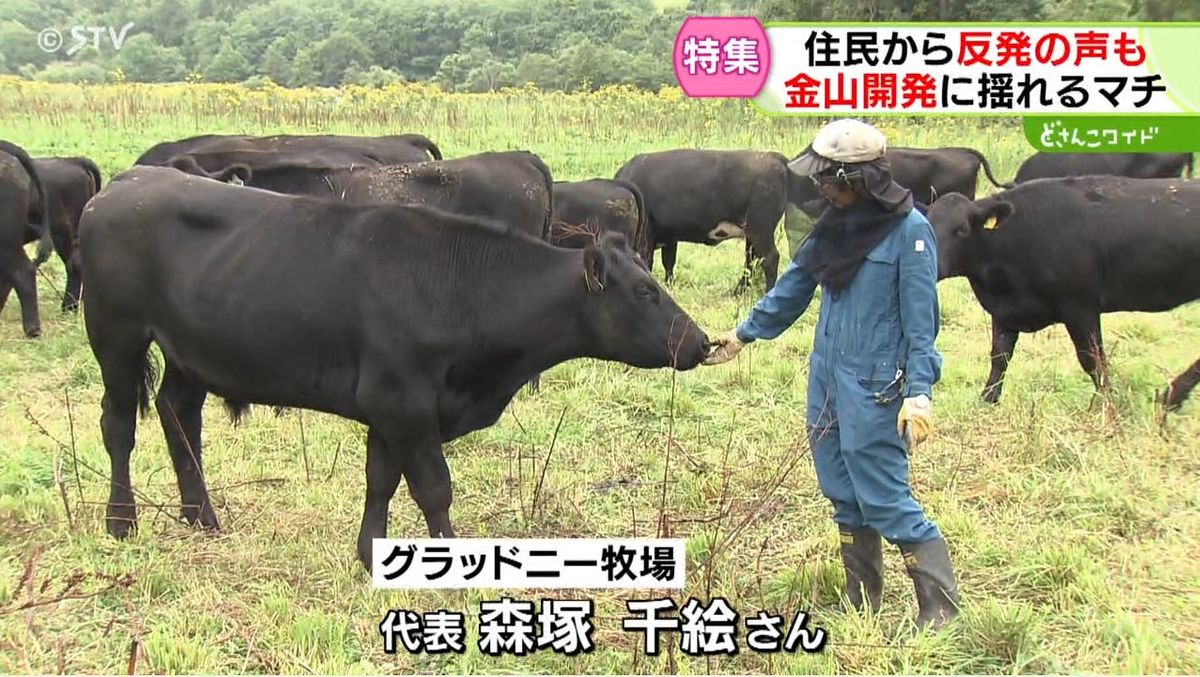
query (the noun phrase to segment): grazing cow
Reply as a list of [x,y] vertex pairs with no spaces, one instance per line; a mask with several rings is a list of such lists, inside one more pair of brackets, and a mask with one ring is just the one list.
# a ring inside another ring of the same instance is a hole
[[1175,178],[1185,172],[1188,178],[1192,178],[1193,153],[1048,153],[1039,151],[1025,160],[1019,168],[1015,179],[1016,183],[1023,183],[1035,179],[1090,175],[1111,175],[1135,178]]
[[232,186],[166,168],[136,167],[116,176],[86,209],[80,229],[88,339],[101,370],[104,387],[101,427],[112,470],[106,523],[109,534],[123,539],[137,521],[129,469],[138,409],[146,416],[154,377],[147,354],[151,342],[158,344],[166,361],[155,403],[176,471],[186,522],[219,528],[203,475],[201,411],[209,392],[224,399],[235,413],[257,403],[333,413],[368,425],[365,506],[357,542],[358,558],[370,568],[372,539],[386,537],[389,503],[403,475],[433,537],[455,535],[449,516],[453,488],[441,445],[494,424],[519,388],[534,374],[571,359],[587,357],[647,368],[693,369],[708,354],[708,337],[635,260],[623,237],[614,234],[583,250],[561,249],[524,233],[540,223],[511,227],[426,206],[382,204],[358,205]]
[[78,223],[85,205],[102,187],[101,173],[95,162],[85,156],[67,157],[40,157],[33,160],[47,194],[51,234],[54,248],[65,265],[66,284],[61,304],[63,312],[76,311],[81,297],[82,283],[78,246]]
[[[928,215],[938,238],[939,279],[964,275],[992,321],[991,373],[982,397],[990,403],[999,400],[1004,375],[1020,332],[1034,332],[1056,323],[1064,324],[1075,346],[1079,362],[1099,388],[1107,388],[1108,379],[1101,332],[1101,313],[1121,311],[1163,312],[1200,297],[1200,184],[1180,179],[1146,179],[1093,175],[1080,177],[1035,180],[974,202],[958,194],[945,195],[930,207]],[[1169,388],[1165,404],[1176,408],[1187,396],[1196,379],[1184,374]]]
[[[0,140],[0,310],[6,303],[11,291],[15,288],[21,307],[23,329],[27,338],[37,338],[41,333],[36,284],[36,268],[46,261],[53,250],[48,195],[33,161],[24,149],[12,143]],[[24,250],[24,245],[36,238],[39,242],[35,261],[30,261]]]
[[[241,150],[307,154],[335,151],[353,154],[359,161],[372,161],[378,164],[398,164],[442,159],[442,152],[430,138],[419,134],[407,134],[380,136],[312,135],[282,135],[263,137],[232,135],[205,134],[176,141],[159,143],[149,149],[136,160],[135,165],[165,165],[178,155],[202,152],[236,151]],[[210,172],[214,167],[204,167]]]
[[[971,199],[975,198],[980,167],[991,183],[1000,188],[1011,188],[1014,184],[999,182],[993,174],[987,158],[977,150],[965,147],[923,148],[897,148],[888,148],[885,156],[891,167],[893,178],[898,184],[912,191],[915,201],[928,205],[933,204],[939,196],[953,192],[961,194]],[[811,180],[806,178],[800,181],[793,180],[790,185],[789,202],[803,211],[811,218],[819,217],[827,205]]]
[[[787,157],[775,152],[740,150],[678,149],[638,154],[625,163],[614,177],[632,182],[642,191],[650,240],[650,251],[661,247],[666,282],[672,282],[679,242],[689,242],[714,246],[731,239],[745,239],[745,272],[757,260],[761,261],[767,291],[774,286],[778,274],[779,253],[775,244],[775,233],[788,198]],[[744,273],[733,292],[740,294],[748,285],[748,276]],[[653,270],[652,255],[647,262]]]
[[601,234],[608,232],[623,233],[647,268],[652,255],[646,224],[646,214],[642,193],[634,183],[621,180],[596,178],[582,181],[556,181],[553,185],[553,213],[550,240],[555,245],[573,248],[582,248],[598,240]]

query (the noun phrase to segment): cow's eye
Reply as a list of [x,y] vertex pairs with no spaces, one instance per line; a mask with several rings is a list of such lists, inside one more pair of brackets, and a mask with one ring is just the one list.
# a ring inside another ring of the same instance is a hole
[[653,292],[649,285],[645,283],[639,283],[634,290],[638,298],[649,299],[653,296]]

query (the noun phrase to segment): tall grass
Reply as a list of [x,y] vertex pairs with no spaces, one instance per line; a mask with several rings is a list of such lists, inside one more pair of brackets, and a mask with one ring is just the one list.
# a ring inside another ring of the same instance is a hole
[[[1200,308],[1105,316],[1105,338],[1115,374],[1114,418],[1097,402],[1061,326],[1021,338],[1000,405],[981,404],[990,335],[986,316],[961,279],[941,283],[943,375],[935,391],[936,436],[913,454],[913,489],[950,540],[967,612],[943,635],[910,639],[899,633],[915,607],[897,552],[887,549],[885,607],[878,618],[823,614],[841,585],[836,534],[803,444],[805,386],[817,304],[782,338],[749,347],[733,364],[681,374],[578,359],[545,373],[540,395],[520,394],[498,424],[446,446],[457,492],[451,518],[462,536],[654,536],[663,527],[688,540],[689,596],[724,596],[741,614],[814,608],[832,640],[824,654],[693,658],[677,650],[654,658],[638,655],[639,637],[621,632],[622,600],[647,594],[575,591],[597,599],[595,652],[582,656],[487,657],[474,645],[478,602],[500,591],[374,592],[353,556],[364,488],[363,427],[314,412],[258,410],[234,429],[215,399],[205,410],[205,466],[224,531],[216,536],[197,535],[174,521],[178,493],[157,418],[140,421],[132,474],[143,503],[141,532],[120,544],[102,532],[108,465],[98,426],[101,382],[79,318],[59,314],[55,297],[65,278],[55,258],[40,281],[45,336],[24,341],[14,300],[0,316],[0,672],[148,672],[752,672],[1136,672],[1197,673],[1200,661],[1200,410],[1191,402],[1160,431],[1151,397],[1166,377],[1192,363],[1200,341]],[[425,133],[450,157],[491,149],[528,148],[545,158],[558,179],[610,176],[633,153],[668,147],[761,148],[796,154],[820,121],[766,118],[741,103],[688,100],[673,89],[655,94],[619,89],[572,95],[519,90],[487,95],[449,95],[421,85],[371,90],[249,90],[218,85],[73,87],[0,80],[0,135],[39,155],[84,154],[97,159],[108,178],[156,142],[207,132]],[[733,327],[755,299],[730,297],[743,257],[738,245],[682,246],[672,293],[710,334]],[[1003,180],[1028,153],[1016,119],[877,119],[895,146],[968,145],[984,151]],[[468,651],[461,656],[385,655],[377,626],[387,608],[463,610],[468,614]],[[393,500],[391,534],[421,536],[424,522],[403,487]]]

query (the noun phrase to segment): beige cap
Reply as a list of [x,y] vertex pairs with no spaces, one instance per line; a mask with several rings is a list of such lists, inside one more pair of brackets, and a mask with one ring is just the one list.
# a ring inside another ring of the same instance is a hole
[[811,176],[837,164],[850,164],[874,161],[884,156],[887,148],[886,137],[882,132],[873,126],[858,120],[846,118],[833,121],[827,124],[818,131],[812,143],[795,159],[788,164],[790,170],[800,176]]

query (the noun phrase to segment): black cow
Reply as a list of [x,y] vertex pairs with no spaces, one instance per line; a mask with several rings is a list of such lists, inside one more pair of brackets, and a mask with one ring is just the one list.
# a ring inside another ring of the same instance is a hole
[[1111,175],[1135,178],[1176,178],[1186,171],[1187,178],[1192,178],[1193,153],[1048,153],[1039,151],[1025,160],[1017,171],[1015,183],[1021,183],[1036,179],[1090,175]]
[[[241,178],[247,185],[280,193],[314,196],[354,203],[425,204],[463,215],[489,218],[520,228],[531,228],[530,234],[548,240],[552,213],[552,176],[549,168],[538,156],[526,150],[482,153],[453,159],[399,165],[329,166],[326,160],[304,160],[284,155],[273,161],[261,159],[248,167],[242,163],[209,173],[210,178],[225,180],[232,175]],[[181,156],[172,160],[173,166],[179,167],[195,156]],[[529,384],[533,392],[539,392],[540,375],[536,375]],[[243,151],[230,154],[248,161]]]
[[[487,217],[522,228],[533,228],[529,233],[544,238],[548,236],[553,207],[552,176],[549,168],[538,156],[527,151],[503,151],[483,153],[445,160],[395,165],[375,165],[331,166],[322,161],[308,161],[288,157],[230,166],[212,173],[220,177],[235,174],[243,177],[248,186],[280,193],[314,196],[360,204],[375,203],[426,204],[462,215]],[[178,156],[172,161],[177,166],[188,161]],[[245,159],[243,153],[230,154]]]
[[[992,316],[992,367],[983,396],[988,403],[1000,400],[1002,381],[1020,332],[1034,332],[1056,323],[1064,324],[1076,348],[1079,362],[1099,388],[1107,388],[1108,379],[1101,332],[1101,313],[1121,311],[1165,312],[1200,296],[1200,184],[1178,179],[1143,179],[1095,175],[1034,181],[974,202],[958,194],[945,195],[930,207],[928,216],[938,238],[939,278],[966,276],[982,306]],[[1170,409],[1179,406],[1196,382],[1183,374],[1168,391],[1165,402]]]
[[[165,165],[178,155],[208,152],[254,150],[284,153],[317,153],[336,151],[353,154],[362,161],[372,161],[378,164],[397,164],[442,159],[441,150],[430,138],[419,134],[407,134],[380,136],[314,135],[281,135],[262,137],[243,135],[206,134],[176,141],[159,143],[149,149],[136,160],[135,165]],[[214,171],[214,167],[204,167],[209,171]]]
[[[0,140],[0,310],[6,303],[11,291],[15,288],[21,306],[23,330],[27,338],[37,338],[41,333],[36,284],[36,268],[46,261],[53,250],[48,195],[33,161],[24,149],[12,143]],[[34,239],[38,239],[37,257],[30,262],[23,246]]]
[[[614,177],[632,182],[642,191],[647,217],[651,251],[661,247],[666,282],[672,282],[679,241],[714,246],[730,239],[745,238],[745,273],[756,260],[761,260],[767,291],[774,286],[778,274],[779,254],[775,244],[775,232],[787,204],[789,173],[786,168],[787,157],[775,152],[744,150],[677,149],[638,154],[625,163]],[[741,293],[749,282],[744,273],[733,292]],[[653,256],[647,262],[653,270]]]
[[106,522],[109,534],[123,539],[137,521],[129,469],[138,409],[147,416],[154,375],[147,355],[151,341],[159,345],[166,362],[155,402],[176,471],[186,522],[219,528],[202,473],[201,411],[208,392],[222,398],[238,413],[253,403],[305,408],[339,415],[367,425],[366,502],[356,548],[360,560],[370,568],[372,539],[386,536],[389,503],[403,475],[432,536],[455,536],[449,516],[453,488],[441,445],[494,424],[519,388],[535,373],[582,356],[645,368],[693,369],[708,353],[708,337],[636,261],[624,238],[614,234],[581,251],[561,248],[524,234],[532,225],[514,228],[421,205],[358,205],[232,186],[161,167],[136,167],[117,176],[87,207],[79,232],[88,292],[84,298],[87,333],[104,382],[101,428],[112,471]]
[[63,262],[66,273],[66,286],[61,303],[63,312],[77,310],[82,291],[82,282],[78,246],[78,223],[85,205],[102,187],[101,172],[93,160],[81,156],[65,157],[41,157],[32,159],[47,193],[50,227],[54,248]]
[[[1000,188],[1011,188],[1015,184],[999,182],[994,176],[987,158],[977,150],[965,147],[923,148],[897,148],[888,148],[885,154],[895,182],[913,192],[914,200],[925,205],[932,205],[939,196],[954,192],[975,199],[980,167],[991,183]],[[813,218],[819,217],[826,207],[826,203],[811,180],[805,177],[795,177],[790,184],[789,202]]]
[[[228,180],[236,177],[250,184],[250,177],[255,171],[261,175],[255,187],[296,194],[310,193],[321,189],[317,184],[324,180],[324,172],[346,167],[380,167],[384,164],[357,151],[340,148],[292,150],[231,149],[223,150],[200,150],[178,154],[164,162],[159,166],[171,166],[186,172],[215,179],[224,174]],[[306,182],[298,189],[300,182]],[[244,167],[245,175],[240,172]],[[281,184],[276,187],[272,182]]]
[[602,233],[617,232],[624,235],[647,267],[653,254],[648,236],[643,194],[636,185],[628,181],[612,179],[595,178],[581,181],[556,181],[553,185],[553,221],[549,240],[555,245],[574,248],[582,248],[598,240]]

